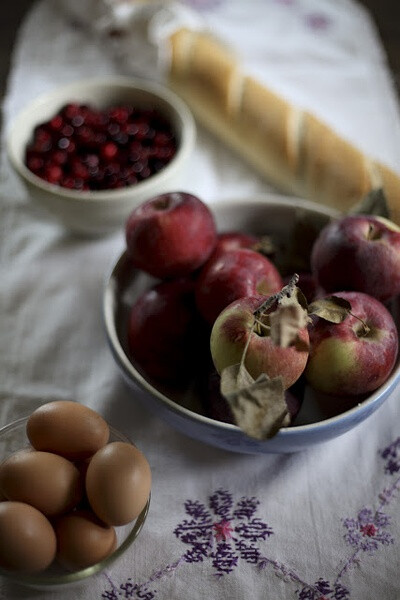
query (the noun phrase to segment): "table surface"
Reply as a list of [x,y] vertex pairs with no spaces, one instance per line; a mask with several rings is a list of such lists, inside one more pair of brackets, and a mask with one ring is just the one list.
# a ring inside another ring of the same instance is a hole
[[[49,600],[101,600],[186,598],[292,598],[296,600],[321,600],[321,594],[333,600],[399,600],[400,410],[397,393],[388,398],[383,408],[346,435],[300,454],[247,456],[223,451],[181,434],[134,401],[105,344],[99,300],[105,275],[123,248],[123,234],[97,240],[73,239],[45,220],[33,208],[10,169],[1,170],[0,235],[0,299],[5,298],[0,321],[0,339],[6,351],[0,353],[0,414],[3,424],[28,413],[30,409],[49,400],[73,398],[95,408],[118,430],[126,434],[144,451],[154,472],[151,508],[143,535],[111,569],[78,589],[50,593]],[[319,36],[303,17],[317,5],[313,0],[284,0],[254,1],[260,18],[241,11],[241,0],[184,0],[204,7],[203,17],[212,19],[217,33],[249,49],[248,65],[268,78],[272,89],[284,87],[293,103],[301,102],[339,128],[349,140],[360,142],[365,151],[398,167],[400,128],[398,106],[375,33],[369,19],[348,0],[321,0],[319,4],[336,25]],[[88,74],[115,74],[115,61],[99,44],[90,44],[85,31],[72,27],[54,9],[54,0],[41,1],[32,13],[19,43],[3,113],[5,125],[39,91]],[[267,184],[254,176],[237,157],[200,127],[192,162],[197,168],[188,171],[181,186],[202,198],[221,201],[234,197],[251,198],[269,190]],[[16,589],[0,577],[0,599],[43,600],[43,594]],[[289,44],[280,44],[282,22],[287,27]],[[17,31],[3,24],[11,46]],[[276,58],[264,74],[265,55]],[[17,20],[17,7],[8,18]]]
[[[378,2],[375,0],[361,0],[361,4],[365,5],[370,11],[374,18],[379,30],[387,55],[397,89],[400,95],[400,5],[398,0],[382,0]],[[32,4],[32,0],[17,0],[19,1],[3,7],[3,13],[0,23],[0,92],[3,97],[5,89],[10,63],[10,56],[18,27],[25,14]]]

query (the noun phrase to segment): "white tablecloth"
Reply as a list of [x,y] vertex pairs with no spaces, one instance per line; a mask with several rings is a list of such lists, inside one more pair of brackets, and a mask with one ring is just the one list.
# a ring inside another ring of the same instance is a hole
[[[297,454],[253,456],[224,452],[185,437],[145,410],[126,387],[106,345],[101,312],[102,290],[106,275],[125,244],[122,231],[105,239],[75,238],[37,213],[5,161],[3,144],[0,189],[0,425],[5,425],[48,400],[73,398],[98,410],[113,426],[130,436],[148,457],[154,475],[150,514],[139,538],[117,565],[79,588],[45,593],[20,588],[0,579],[0,598],[101,599],[227,599],[370,600],[399,598],[400,521],[399,517],[400,426],[397,390],[375,414],[351,432],[331,442]],[[366,151],[398,171],[400,167],[400,124],[398,104],[379,39],[368,13],[350,0],[199,0],[187,1],[211,29],[238,50],[248,70],[296,103],[309,108]],[[121,69],[103,44],[72,23],[47,0],[34,4],[22,27],[16,44],[4,107],[4,135],[14,115],[39,93],[80,77],[120,73]],[[185,188],[207,201],[272,190],[236,156],[201,128]],[[214,535],[214,545],[202,554],[200,523],[207,516],[208,530],[228,514],[236,531],[234,538],[226,531],[225,545]]]

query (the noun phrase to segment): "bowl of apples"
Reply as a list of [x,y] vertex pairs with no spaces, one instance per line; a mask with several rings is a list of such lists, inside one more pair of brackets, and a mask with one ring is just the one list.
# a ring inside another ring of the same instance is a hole
[[103,312],[108,343],[117,364],[136,398],[177,430],[204,443],[240,453],[285,453],[298,451],[346,433],[378,409],[400,381],[397,308],[400,291],[400,229],[389,220],[370,214],[341,215],[332,209],[306,201],[274,195],[226,200],[210,205],[190,193],[174,192],[150,198],[132,211],[125,224],[126,247],[113,268],[104,289]]

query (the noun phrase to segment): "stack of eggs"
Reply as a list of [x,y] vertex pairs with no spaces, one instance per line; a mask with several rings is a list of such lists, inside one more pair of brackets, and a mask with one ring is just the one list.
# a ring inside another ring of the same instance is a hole
[[27,421],[26,432],[30,445],[9,455],[0,466],[0,567],[13,572],[39,573],[56,563],[71,571],[82,569],[100,562],[112,553],[117,545],[116,526],[127,524],[137,518],[148,502],[151,485],[151,472],[147,459],[133,444],[120,441],[110,442],[110,429],[105,420],[94,410],[74,401],[58,401],[44,404],[32,413]]

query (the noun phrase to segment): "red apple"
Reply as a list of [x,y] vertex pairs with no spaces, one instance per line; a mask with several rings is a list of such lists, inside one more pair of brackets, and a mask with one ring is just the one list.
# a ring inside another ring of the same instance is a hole
[[267,296],[277,292],[283,287],[283,281],[277,269],[269,259],[255,251],[243,248],[239,248],[231,251],[214,253],[208,262],[202,268],[196,284],[196,301],[198,309],[204,319],[212,325],[217,317],[223,309],[236,299],[248,296],[261,295]]
[[321,318],[317,318],[309,329],[310,341],[310,355],[304,375],[312,388],[320,392],[339,396],[358,395],[373,391],[385,382],[394,367],[398,351],[398,333],[392,316],[383,304],[375,298],[360,292],[346,292],[338,292],[334,295],[346,299],[351,305],[351,314],[347,316],[343,322],[338,324],[329,322]]
[[210,209],[196,196],[182,192],[172,192],[157,196],[143,203],[133,211],[128,218],[125,227],[127,252],[135,267],[159,278],[170,278],[186,275],[199,268],[209,257],[213,251],[217,240],[216,226]]
[[[212,329],[210,341],[211,354],[215,366],[220,375],[225,367],[240,363],[246,346],[248,342],[244,364],[247,370],[255,380],[264,372],[271,378],[281,376],[285,390],[295,383],[304,370],[308,356],[308,350],[297,350],[294,346],[282,347],[275,345],[268,334],[256,334],[252,329],[255,319],[254,311],[264,302],[265,298],[261,296],[253,296],[238,299],[223,310],[216,320]],[[299,337],[306,345],[308,341],[308,332],[306,327],[299,331]],[[251,338],[248,344],[249,335]]]
[[385,301],[400,293],[400,228],[389,220],[378,216],[350,215],[333,221],[323,228],[313,246],[311,257],[311,265],[314,275],[322,287],[328,292],[341,291],[346,290],[363,292]]
[[186,381],[196,367],[196,358],[201,350],[199,327],[199,317],[195,307],[193,281],[184,278],[161,282],[144,292],[136,301],[131,309],[128,327],[128,346],[131,359],[144,371],[145,375],[163,382],[177,382]]

